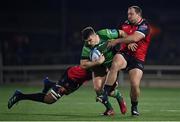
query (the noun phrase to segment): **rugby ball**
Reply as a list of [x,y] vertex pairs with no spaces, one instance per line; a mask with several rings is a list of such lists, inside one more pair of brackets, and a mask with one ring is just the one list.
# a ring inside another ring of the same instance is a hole
[[95,61],[98,60],[101,54],[101,52],[96,48],[95,48],[91,50],[90,55],[90,59],[91,61]]

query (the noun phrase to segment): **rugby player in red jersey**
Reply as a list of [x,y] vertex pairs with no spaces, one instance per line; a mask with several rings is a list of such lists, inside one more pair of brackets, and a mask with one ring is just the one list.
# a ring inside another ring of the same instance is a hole
[[[21,92],[18,90],[17,89],[9,100],[8,103],[8,107],[9,109],[16,103],[22,100],[30,100],[44,103],[49,104],[51,104],[55,102],[59,99],[64,95],[67,95],[75,91],[86,81],[90,80],[91,78],[91,72],[88,71],[84,69],[79,66],[74,66],[67,68],[65,72],[62,76],[60,80],[56,83],[51,81],[47,78],[44,79],[44,89],[39,93],[29,94],[25,94]],[[49,89],[51,91],[48,93]]]
[[[108,96],[107,94],[109,93],[112,86],[116,80],[118,71],[119,71],[124,69],[128,71],[130,79],[131,89],[130,93],[131,103],[131,114],[139,117],[139,113],[137,108],[138,104],[138,98],[140,94],[140,82],[143,75],[143,73],[144,63],[150,41],[150,28],[148,22],[144,19],[142,17],[142,9],[137,6],[132,6],[128,8],[128,19],[122,26],[121,30],[122,34],[122,38],[119,38],[113,41],[110,41],[108,46],[110,47],[119,44],[121,45],[121,48],[119,52],[114,56],[112,64],[107,79],[107,81],[104,87],[104,91],[103,96],[100,97],[101,100],[104,101],[108,100]],[[124,36],[123,37],[124,33],[128,34]]]

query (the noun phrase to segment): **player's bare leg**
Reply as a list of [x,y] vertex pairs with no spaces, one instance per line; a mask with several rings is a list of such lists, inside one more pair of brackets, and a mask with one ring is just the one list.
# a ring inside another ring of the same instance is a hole
[[143,74],[142,70],[141,70],[137,68],[130,70],[129,73],[131,88],[130,95],[132,107],[131,105],[131,114],[134,115],[139,116],[139,113],[137,108],[138,104],[138,98],[140,94],[140,82]]
[[116,81],[119,70],[124,69],[127,65],[127,63],[123,56],[120,54],[116,54],[113,59],[112,65],[109,72],[109,76],[108,74],[106,85],[112,86]]
[[[93,83],[94,89],[97,95],[97,97],[96,97],[97,99],[100,95],[101,96],[103,91],[102,91],[106,78],[106,73],[107,75],[106,69],[105,67],[97,66],[98,67],[94,68],[94,72],[92,73],[93,79]],[[103,104],[104,104],[104,105],[106,108],[105,112],[101,115],[104,115],[111,116],[115,114],[115,113],[110,102],[108,100],[106,101],[98,101],[100,102]],[[96,100],[97,102],[98,100],[96,99]]]
[[[93,80],[94,89],[97,95],[97,97],[101,95],[102,95],[102,89],[104,84],[105,78],[106,77],[95,77]],[[101,102],[105,105],[106,109],[104,113],[101,114],[104,115],[111,116],[115,114],[115,113],[112,107],[110,102],[108,100],[105,104],[105,102]]]
[[108,99],[108,93],[109,95],[113,87],[113,85],[116,81],[117,79],[118,71],[126,67],[127,63],[123,56],[120,54],[116,54],[113,59],[113,60],[109,73],[107,77],[107,79],[106,83],[104,87],[103,96],[99,99],[102,99],[102,101],[107,101]]
[[[93,77],[93,86],[96,93],[101,92],[105,81],[105,77],[97,77]],[[93,76],[94,76],[94,72],[93,71]]]
[[[107,95],[116,99],[119,105],[121,113],[124,114],[127,112],[127,108],[126,103],[120,91],[117,89],[118,85],[118,79],[116,79],[116,81],[111,88],[112,89],[110,93]],[[108,71],[107,78],[109,76],[109,72]],[[119,71],[118,74],[116,75],[119,75]]]

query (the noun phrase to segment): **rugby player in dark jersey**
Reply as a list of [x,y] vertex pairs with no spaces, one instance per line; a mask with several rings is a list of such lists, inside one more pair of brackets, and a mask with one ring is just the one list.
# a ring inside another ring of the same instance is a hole
[[[78,89],[84,82],[90,80],[91,78],[91,72],[82,68],[79,66],[73,66],[66,69],[66,70],[59,81],[56,83],[51,81],[47,78],[44,79],[44,87],[42,91],[42,92],[30,94],[25,94],[18,90],[16,90],[8,102],[8,108],[10,109],[16,103],[23,100],[30,100],[43,103],[50,104],[54,103],[59,99],[65,95],[68,95],[72,93]],[[50,91],[50,92],[47,91],[51,90]]]

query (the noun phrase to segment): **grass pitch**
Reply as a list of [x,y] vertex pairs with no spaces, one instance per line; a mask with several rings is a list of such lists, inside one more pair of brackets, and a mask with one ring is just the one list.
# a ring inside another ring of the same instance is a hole
[[28,101],[22,101],[17,104],[19,105],[14,105],[12,109],[9,110],[7,107],[7,102],[9,98],[13,93],[15,89],[20,89],[24,93],[33,93],[41,91],[41,88],[36,86],[28,86],[16,85],[12,86],[6,85],[0,85],[0,121],[36,121],[34,120],[43,121],[43,120],[50,121],[176,121],[180,120],[180,88],[142,88],[140,100],[139,105],[139,110],[141,114],[139,117],[132,117],[130,113],[130,105],[129,92],[129,88],[120,88],[122,93],[123,93],[127,103],[128,111],[126,115],[121,114],[117,103],[114,99],[110,98],[110,100],[115,110],[116,115],[112,117],[107,117],[99,115],[105,110],[103,106],[99,103],[95,103],[95,93],[91,86],[82,86],[79,90],[68,96],[63,96],[60,100],[55,103],[51,105],[36,102]]

